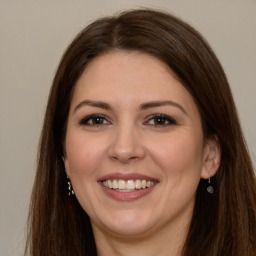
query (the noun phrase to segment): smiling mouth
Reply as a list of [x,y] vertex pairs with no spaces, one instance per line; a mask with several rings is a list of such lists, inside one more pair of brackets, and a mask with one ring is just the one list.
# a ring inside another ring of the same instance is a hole
[[102,185],[107,188],[120,192],[133,192],[137,190],[143,190],[149,188],[153,186],[158,182],[156,181],[148,181],[144,179],[140,180],[141,179],[131,180],[133,179],[127,180],[118,179],[120,180],[115,179],[113,180],[107,179],[109,180],[106,180],[102,181]]

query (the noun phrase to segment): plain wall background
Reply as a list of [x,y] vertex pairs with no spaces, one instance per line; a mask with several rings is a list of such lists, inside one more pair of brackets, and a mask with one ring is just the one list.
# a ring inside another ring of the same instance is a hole
[[215,51],[221,62],[228,77],[235,99],[243,128],[254,163],[256,163],[256,119],[255,115],[256,105],[256,12],[256,0],[248,0],[140,0],[134,1],[108,0],[78,1],[62,0],[30,0],[0,0],[0,256],[7,256],[22,255],[24,240],[26,218],[35,170],[37,146],[49,89],[57,66],[63,51],[74,36],[87,24],[96,18],[128,8],[149,7],[163,9],[175,14],[188,22],[202,33]]

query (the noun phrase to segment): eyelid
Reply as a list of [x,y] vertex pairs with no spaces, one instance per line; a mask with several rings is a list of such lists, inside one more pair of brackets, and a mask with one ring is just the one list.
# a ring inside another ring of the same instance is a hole
[[[168,115],[164,114],[156,113],[158,114],[152,114],[146,117],[146,121],[142,123],[145,125],[157,127],[165,127],[170,126],[177,125],[177,121],[172,117]],[[84,117],[79,121],[79,125],[84,126],[102,126],[111,124],[110,118],[107,116],[103,114],[99,114],[95,113],[96,114],[91,114]],[[150,121],[154,119],[161,119],[165,122],[168,122],[166,123],[160,123],[150,124]],[[101,119],[103,120],[102,123],[92,123],[97,119]],[[91,123],[88,121],[92,121]]]
[[[172,117],[168,115],[164,114],[155,114],[151,115],[147,117],[147,121],[143,123],[146,125],[148,125],[158,127],[163,127],[176,125],[178,124],[176,120]],[[149,124],[147,123],[151,120],[155,118],[161,118],[166,120],[170,123],[166,124]]]
[[[90,126],[96,126],[107,125],[112,123],[110,122],[108,117],[102,114],[92,114],[87,116],[86,116],[82,118],[79,122],[79,125]],[[107,122],[107,124],[106,123],[98,124],[90,124],[87,122],[91,119],[97,119],[95,118],[100,118],[106,120]]]

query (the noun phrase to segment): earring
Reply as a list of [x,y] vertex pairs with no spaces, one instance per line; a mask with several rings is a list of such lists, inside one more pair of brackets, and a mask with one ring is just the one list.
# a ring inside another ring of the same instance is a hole
[[68,191],[68,196],[74,195],[74,193],[71,182],[68,176],[67,177]]
[[210,185],[211,181],[211,179],[210,181],[211,177],[209,177],[208,182],[209,184],[207,188],[207,192],[211,194],[214,193],[214,190],[212,186]]

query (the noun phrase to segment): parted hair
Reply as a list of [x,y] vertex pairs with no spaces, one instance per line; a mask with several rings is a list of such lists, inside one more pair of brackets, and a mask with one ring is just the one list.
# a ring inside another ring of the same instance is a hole
[[31,200],[28,228],[28,236],[25,254],[36,256],[90,256],[97,255],[95,243],[89,217],[81,207],[75,196],[68,197],[67,182],[63,160],[63,147],[65,140],[67,120],[71,101],[76,82],[90,61],[103,53],[114,50],[137,51],[156,57],[168,65],[177,78],[193,97],[200,113],[204,138],[215,136],[218,140],[221,151],[221,163],[216,175],[212,179],[215,193],[209,194],[206,190],[207,182],[201,179],[196,193],[195,206],[188,233],[183,249],[183,256],[256,256],[256,190],[255,175],[242,132],[235,106],[226,76],[217,58],[204,38],[192,27],[178,18],[162,11],[146,9],[137,9],[123,12],[110,17],[101,18],[93,22],[80,32],[71,43],[64,54],[57,69],[49,96],[39,147],[37,170]]

